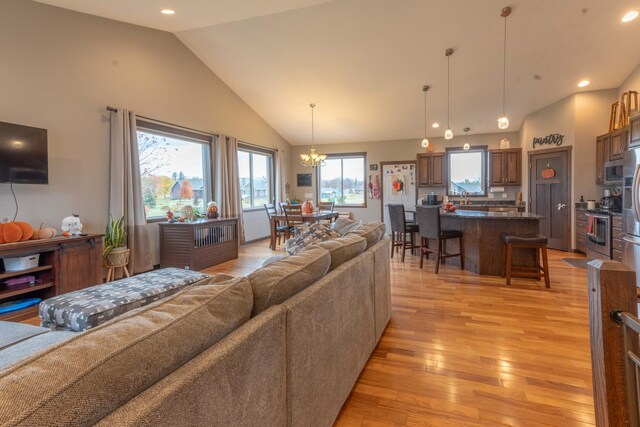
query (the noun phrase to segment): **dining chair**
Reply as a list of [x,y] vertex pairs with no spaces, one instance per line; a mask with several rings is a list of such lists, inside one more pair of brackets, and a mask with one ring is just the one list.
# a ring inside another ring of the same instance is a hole
[[[321,212],[334,212],[334,208],[335,204],[334,202],[319,202],[318,205],[318,210]],[[324,220],[318,221],[323,224],[330,225],[335,219],[336,218],[331,218],[333,219]]]
[[274,216],[278,214],[275,204],[264,204],[265,209],[267,213],[270,224],[273,220],[275,223],[273,228],[271,228],[273,235],[272,233],[270,244],[270,248],[275,250],[276,244],[276,236],[277,238],[277,244],[280,245],[281,243],[281,238],[286,237],[287,233],[287,225],[281,225],[279,221],[272,218]]
[[[439,274],[439,266],[447,258],[460,256],[460,268],[464,269],[463,231],[451,230],[444,230],[441,228],[440,213],[440,206],[418,206],[416,209],[416,221],[419,229],[420,241],[420,267],[422,270],[424,258],[428,259],[429,253],[436,253],[436,258],[435,273]],[[450,239],[459,239],[459,249],[458,253],[450,254],[446,253],[446,241]],[[429,240],[436,240],[436,249],[429,248]]]
[[[405,253],[407,249],[411,250],[419,248],[419,246],[415,244],[414,235],[418,230],[418,225],[412,223],[408,223],[406,219],[404,205],[402,204],[388,204],[389,215],[392,232],[392,236],[391,258],[393,258],[394,248],[397,254],[399,249],[402,249],[402,256],[401,261],[404,262],[405,258]],[[409,240],[407,240],[407,235],[409,235]]]
[[281,205],[284,213],[285,214],[287,230],[286,238],[290,237],[293,232],[295,235],[295,227],[302,224],[304,221],[302,214],[302,206],[299,204],[285,204]]

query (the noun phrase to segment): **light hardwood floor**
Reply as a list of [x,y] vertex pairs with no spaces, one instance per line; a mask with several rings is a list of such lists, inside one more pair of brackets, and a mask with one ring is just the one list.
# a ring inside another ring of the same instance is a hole
[[[594,424],[591,377],[586,271],[566,264],[561,258],[580,256],[550,250],[551,289],[545,290],[543,282],[515,278],[508,289],[501,278],[479,276],[448,266],[441,268],[439,276],[434,274],[434,261],[427,261],[423,270],[419,269],[418,256],[407,255],[404,265],[396,256],[392,261],[392,319],[336,421],[336,426],[503,426],[582,426]],[[241,247],[240,258],[206,271],[247,274],[260,266],[263,260],[275,254],[264,241]]]

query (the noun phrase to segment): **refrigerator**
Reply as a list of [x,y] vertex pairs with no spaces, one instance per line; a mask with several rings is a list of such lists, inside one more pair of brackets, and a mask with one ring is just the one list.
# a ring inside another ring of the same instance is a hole
[[623,262],[628,268],[633,269],[636,273],[636,283],[640,288],[640,245],[640,148],[628,150],[624,155],[623,176],[623,208],[622,212],[623,230],[622,241],[623,239]]

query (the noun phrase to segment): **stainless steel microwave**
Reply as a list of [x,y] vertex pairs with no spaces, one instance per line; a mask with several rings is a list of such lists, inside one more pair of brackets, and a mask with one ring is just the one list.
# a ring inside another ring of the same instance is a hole
[[623,181],[623,160],[617,160],[615,161],[606,162],[604,166],[604,183],[607,185],[621,185]]

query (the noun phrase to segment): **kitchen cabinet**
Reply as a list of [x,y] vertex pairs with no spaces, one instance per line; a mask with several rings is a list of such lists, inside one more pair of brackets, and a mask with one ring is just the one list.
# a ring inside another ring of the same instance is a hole
[[587,247],[586,232],[587,219],[586,211],[582,209],[576,209],[576,214],[575,237],[576,243],[575,250],[586,254]]
[[622,217],[617,215],[612,215],[611,225],[612,223],[611,241],[612,255],[612,259],[616,261],[622,262],[622,250],[623,246],[622,239]]
[[629,148],[635,148],[640,146],[640,114],[637,114],[630,118],[629,134],[630,132],[629,141]]
[[522,153],[520,148],[513,149],[489,150],[489,186],[517,186],[521,185],[522,166]]
[[608,155],[608,161],[615,160],[620,160],[623,158],[623,154],[625,150],[626,144],[624,138],[624,129],[618,129],[610,134],[609,146]]
[[602,135],[596,138],[596,143],[596,184],[604,184],[604,164],[607,160],[607,156],[609,144],[609,134]]
[[445,153],[422,153],[417,155],[417,173],[418,179],[417,181],[418,187],[444,187],[446,184],[446,160]]

